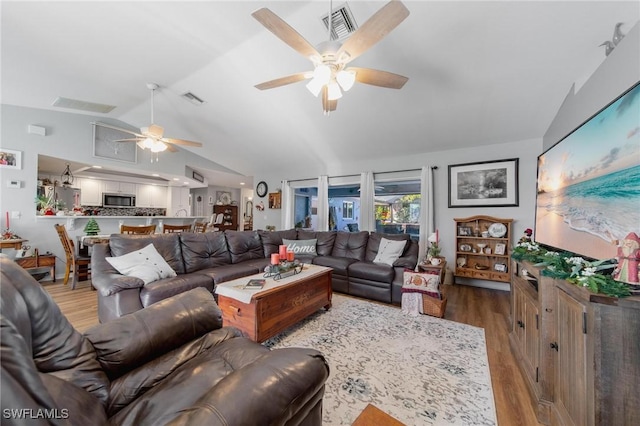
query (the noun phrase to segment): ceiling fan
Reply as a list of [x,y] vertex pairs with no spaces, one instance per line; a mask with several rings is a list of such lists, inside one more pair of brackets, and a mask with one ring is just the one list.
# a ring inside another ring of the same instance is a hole
[[[298,73],[262,83],[254,86],[261,90],[274,88],[308,79],[312,80],[305,86],[316,96],[322,94],[323,113],[327,114],[337,108],[337,101],[342,95],[342,91],[348,91],[356,81],[367,84],[381,87],[399,89],[408,81],[407,77],[392,73],[368,68],[350,67],[346,68],[347,64],[362,54],[381,40],[409,15],[409,11],[400,0],[392,0],[378,11],[353,33],[343,44],[331,40],[321,43],[316,49],[294,29],[269,9],[262,8],[252,13],[254,18],[275,35],[299,53],[312,61],[314,65],[314,71]],[[329,18],[329,34],[331,34],[331,18],[333,10],[331,2]]]
[[100,122],[101,126],[128,133],[136,137],[135,138],[121,139],[115,140],[115,142],[136,142],[139,147],[143,149],[148,149],[156,154],[165,150],[176,153],[177,149],[172,145],[179,145],[197,147],[202,147],[202,143],[179,139],[164,137],[164,128],[154,123],[154,92],[160,87],[155,83],[147,83],[147,87],[151,92],[151,124],[147,127],[141,127],[139,133]]

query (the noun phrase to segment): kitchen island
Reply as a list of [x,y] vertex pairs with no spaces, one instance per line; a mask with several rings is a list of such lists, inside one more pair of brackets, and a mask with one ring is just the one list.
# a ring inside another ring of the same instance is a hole
[[83,233],[84,228],[89,219],[95,219],[100,229],[100,234],[120,233],[120,225],[150,225],[155,224],[157,228],[157,232],[162,232],[162,227],[164,224],[177,225],[191,225],[197,222],[209,221],[210,216],[121,216],[81,215],[49,216],[44,215],[40,216],[36,216],[36,220],[41,223],[64,224],[70,235],[77,233]]

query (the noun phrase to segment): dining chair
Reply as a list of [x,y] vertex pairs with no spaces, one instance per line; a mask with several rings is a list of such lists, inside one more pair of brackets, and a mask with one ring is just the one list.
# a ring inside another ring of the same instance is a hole
[[146,226],[142,225],[136,226],[125,225],[121,225],[120,230],[120,234],[154,234],[156,229],[156,224]]
[[74,242],[69,237],[64,225],[54,224],[55,228],[58,234],[65,252],[66,258],[65,274],[63,282],[66,286],[71,276],[71,290],[75,289],[76,282],[78,281],[91,279],[90,268],[91,262],[91,258],[87,256],[81,256],[76,254]]
[[207,226],[208,226],[208,222],[195,222],[194,224],[193,231],[197,233],[202,233],[206,232]]
[[192,226],[188,224],[186,225],[172,225],[167,224],[163,225],[163,233],[187,232],[191,232]]

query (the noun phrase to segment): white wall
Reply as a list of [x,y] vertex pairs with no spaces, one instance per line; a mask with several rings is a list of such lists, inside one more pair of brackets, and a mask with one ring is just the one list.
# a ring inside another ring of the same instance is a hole
[[[161,157],[159,162],[152,163],[150,154],[146,151],[138,150],[138,163],[133,165],[116,161],[93,157],[93,132],[91,122],[99,121],[123,127],[130,128],[127,124],[103,117],[6,105],[1,105],[0,146],[5,149],[16,150],[22,152],[22,166],[20,170],[0,169],[0,208],[2,228],[5,228],[5,215],[7,211],[20,213],[20,218],[10,218],[12,231],[29,240],[28,244],[33,248],[38,248],[42,253],[50,251],[57,255],[59,259],[64,259],[64,252],[53,226],[55,219],[36,219],[35,196],[37,189],[37,180],[38,154],[46,155],[94,165],[100,165],[114,169],[123,168],[135,169],[138,174],[161,172],[185,177],[185,164],[223,171],[228,169],[186,150],[162,155],[170,156],[170,162]],[[46,127],[46,137],[27,133],[29,124]],[[7,188],[7,180],[18,180],[22,182],[20,188]],[[71,237],[84,234],[81,228],[69,233]],[[60,260],[57,265],[58,272],[62,270],[63,264]]]

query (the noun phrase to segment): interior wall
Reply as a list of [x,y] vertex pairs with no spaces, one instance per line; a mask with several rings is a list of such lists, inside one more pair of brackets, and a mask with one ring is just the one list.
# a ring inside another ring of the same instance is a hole
[[640,23],[637,23],[626,35],[613,51],[578,91],[574,93],[574,87],[571,88],[566,98],[543,138],[543,150],[548,149],[563,138],[613,100],[619,96],[640,80]]

